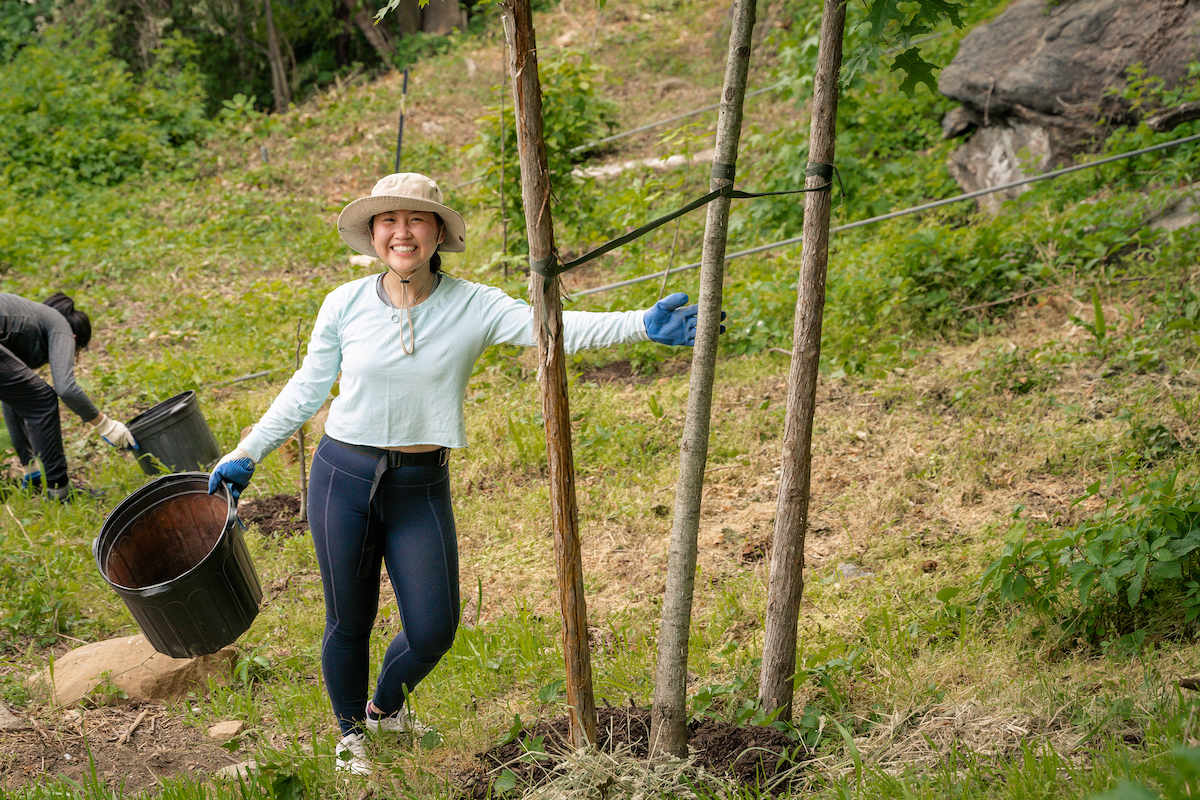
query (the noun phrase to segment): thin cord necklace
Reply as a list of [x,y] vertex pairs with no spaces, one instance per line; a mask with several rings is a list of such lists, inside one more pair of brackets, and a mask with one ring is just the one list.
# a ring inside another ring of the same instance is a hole
[[[405,354],[413,354],[415,347],[415,335],[413,329],[411,314],[411,303],[409,299],[408,290],[410,280],[396,275],[402,286],[402,306],[398,309],[393,306],[394,312],[391,318],[393,322],[401,324],[400,339],[402,349]],[[436,279],[436,275],[431,274],[429,280],[416,296],[418,298],[425,292]],[[404,330],[405,321],[407,323],[409,343],[405,343]]]

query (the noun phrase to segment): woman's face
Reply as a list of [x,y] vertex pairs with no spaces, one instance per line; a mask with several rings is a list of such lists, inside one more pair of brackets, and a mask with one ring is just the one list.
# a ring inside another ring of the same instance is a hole
[[378,214],[373,218],[372,243],[378,255],[392,271],[404,278],[408,278],[427,265],[444,236],[436,214],[425,211],[397,210]]

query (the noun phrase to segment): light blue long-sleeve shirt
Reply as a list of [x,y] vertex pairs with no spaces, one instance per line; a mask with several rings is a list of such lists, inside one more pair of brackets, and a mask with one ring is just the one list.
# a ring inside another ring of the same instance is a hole
[[[340,372],[340,392],[331,405],[324,431],[331,437],[352,444],[387,447],[429,444],[457,448],[467,446],[464,410],[466,388],[476,361],[487,347],[501,343],[534,346],[532,307],[496,288],[443,275],[430,297],[411,309],[412,337],[399,311],[385,304],[377,292],[378,274],[341,285],[327,295],[318,314],[304,362],[240,446],[256,463],[281,444],[322,406]],[[622,312],[564,312],[564,347],[567,352],[648,340],[642,310]],[[413,352],[405,353],[401,336]]]

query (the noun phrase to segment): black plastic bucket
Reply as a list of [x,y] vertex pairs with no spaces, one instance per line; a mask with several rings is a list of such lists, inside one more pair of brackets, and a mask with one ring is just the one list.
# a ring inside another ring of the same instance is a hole
[[221,451],[200,410],[196,392],[187,391],[173,397],[140,414],[128,423],[128,428],[138,443],[141,452],[137,460],[144,473],[151,476],[161,475],[164,471],[155,459],[169,467],[171,472],[203,471],[207,469],[221,457]]
[[246,631],[258,613],[262,591],[237,519],[236,508],[224,484],[216,494],[208,495],[209,475],[200,471],[165,475],[133,492],[108,515],[92,548],[100,573],[124,601],[144,635],[159,652],[177,658],[211,654],[234,641]]

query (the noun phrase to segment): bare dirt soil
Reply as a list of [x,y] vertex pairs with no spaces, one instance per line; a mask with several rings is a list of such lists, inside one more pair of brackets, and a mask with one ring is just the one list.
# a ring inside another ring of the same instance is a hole
[[263,536],[288,536],[308,533],[308,523],[299,519],[300,505],[299,496],[281,494],[244,500],[238,503],[238,517],[247,526],[255,525]]
[[[697,766],[709,774],[729,777],[748,787],[760,786],[797,765],[796,754],[802,749],[798,742],[776,729],[764,727],[743,727],[704,717],[689,724],[689,748],[695,756]],[[504,770],[510,770],[524,788],[533,788],[545,782],[552,774],[555,753],[567,752],[568,720],[564,715],[523,731],[510,741],[477,755],[474,767],[456,776],[464,799],[483,800],[491,795],[491,786]],[[649,708],[598,708],[598,749],[604,752],[616,752],[633,759],[646,759],[649,754],[651,716]],[[528,756],[530,743],[538,737],[544,737],[542,745],[550,755],[538,760]],[[777,789],[786,792],[791,784],[785,780]]]
[[12,727],[0,728],[0,790],[15,790],[41,783],[48,775],[68,779],[84,787],[96,785],[131,796],[157,788],[161,779],[177,775],[208,774],[251,757],[246,753],[229,752],[207,736],[207,731],[189,725],[162,706],[148,705],[65,711],[20,717],[8,721]]

